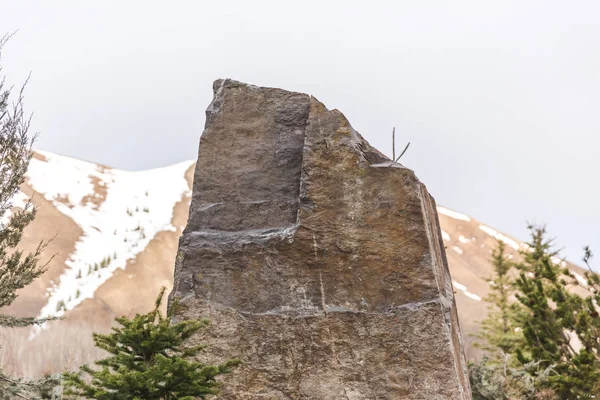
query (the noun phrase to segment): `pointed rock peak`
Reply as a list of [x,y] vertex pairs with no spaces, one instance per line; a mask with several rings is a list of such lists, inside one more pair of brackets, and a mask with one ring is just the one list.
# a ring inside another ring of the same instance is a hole
[[434,201],[412,171],[394,162],[367,143],[339,110],[329,110],[311,95],[277,89],[258,87],[230,80],[215,81],[215,96],[207,111],[207,124],[200,141],[189,220],[180,243],[173,295],[185,299],[187,306],[177,318],[210,318],[211,324],[203,339],[208,341],[209,355],[217,357],[227,353],[245,360],[229,379],[221,394],[223,399],[286,398],[333,399],[343,398],[448,399],[471,399],[452,287]]

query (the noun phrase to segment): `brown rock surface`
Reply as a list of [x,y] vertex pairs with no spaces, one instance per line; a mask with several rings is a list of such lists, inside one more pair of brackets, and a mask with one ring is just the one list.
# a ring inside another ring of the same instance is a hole
[[215,97],[207,111],[206,128],[202,136],[188,224],[180,241],[172,296],[180,297],[185,306],[176,318],[209,318],[212,324],[197,340],[208,343],[206,357],[211,360],[237,356],[244,362],[227,380],[221,399],[471,399],[453,292],[434,202],[412,171],[390,160],[368,144],[338,110],[329,111],[317,100],[305,94],[252,86],[229,80],[215,81]]

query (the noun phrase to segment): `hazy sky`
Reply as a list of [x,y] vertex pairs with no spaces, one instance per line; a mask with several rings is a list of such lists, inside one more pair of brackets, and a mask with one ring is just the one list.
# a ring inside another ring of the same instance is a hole
[[3,62],[9,82],[20,83],[32,71],[26,105],[34,114],[33,128],[41,133],[39,148],[125,169],[146,169],[195,158],[214,79],[227,77],[263,86],[272,86],[310,93],[330,107],[340,109],[363,136],[382,151],[391,155],[391,127],[396,126],[400,143],[413,142],[403,161],[424,181],[439,203],[470,215],[519,238],[526,239],[526,221],[545,222],[572,261],[579,261],[583,244],[591,244],[600,255],[600,157],[600,2],[596,1],[323,1],[106,1],[0,1],[0,33],[20,29],[4,50]]

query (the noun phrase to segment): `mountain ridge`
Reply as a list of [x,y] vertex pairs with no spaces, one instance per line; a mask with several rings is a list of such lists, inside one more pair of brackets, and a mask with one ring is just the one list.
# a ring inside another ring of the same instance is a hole
[[[93,360],[97,355],[90,338],[92,331],[107,331],[115,317],[146,311],[152,304],[161,286],[171,287],[178,239],[187,221],[192,184],[194,161],[187,161],[165,167],[142,171],[124,171],[36,149],[25,182],[13,205],[22,207],[29,196],[38,210],[37,217],[24,234],[23,248],[30,251],[42,240],[54,237],[45,253],[45,258],[53,254],[47,272],[30,286],[20,291],[18,300],[4,312],[30,316],[64,316],[63,320],[49,323],[40,330],[23,329],[0,332],[4,340],[14,344],[0,352],[0,365],[9,372],[19,376],[35,377],[63,370],[66,364],[76,365]],[[488,279],[493,275],[489,257],[498,239],[504,241],[511,257],[519,257],[518,252],[528,249],[526,244],[469,216],[439,205],[438,215],[454,287],[465,350],[469,358],[476,358],[480,353],[473,345],[473,335],[488,311],[484,299],[489,290]],[[583,268],[557,259],[572,271],[577,280],[572,287],[583,294],[587,292]],[[44,348],[42,359],[29,359],[23,355],[25,345]],[[75,340],[83,349],[76,355],[65,357]],[[48,342],[56,344],[47,348]],[[19,357],[26,360],[18,363]]]

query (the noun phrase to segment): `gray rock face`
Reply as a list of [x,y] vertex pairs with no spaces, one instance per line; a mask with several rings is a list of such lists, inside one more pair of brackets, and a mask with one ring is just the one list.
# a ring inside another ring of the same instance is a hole
[[338,110],[330,110],[310,95],[269,88],[261,88],[230,80],[217,80],[214,85],[214,99],[208,109],[206,126],[201,141],[188,224],[180,241],[172,296],[180,297],[186,307],[179,311],[177,319],[208,318],[211,326],[193,340],[208,344],[206,360],[216,361],[238,356],[244,363],[227,377],[220,399],[471,399],[451,282],[433,199],[411,170],[393,162],[368,144]]

